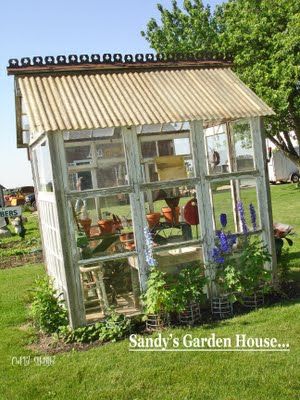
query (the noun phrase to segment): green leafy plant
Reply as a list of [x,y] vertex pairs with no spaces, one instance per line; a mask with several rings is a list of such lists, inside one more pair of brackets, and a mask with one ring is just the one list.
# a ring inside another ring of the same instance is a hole
[[203,291],[204,287],[208,281],[204,275],[200,265],[198,263],[196,264],[187,266],[187,267],[181,270],[177,278],[177,283],[175,287],[175,299],[176,307],[179,312],[184,310],[189,304],[194,303],[201,303],[204,297]]
[[45,333],[51,333],[58,332],[61,326],[66,326],[68,322],[67,311],[64,305],[64,301],[53,286],[53,282],[49,277],[45,277],[35,281],[36,287],[32,290],[33,300],[30,309],[30,315],[36,328]]
[[167,280],[166,274],[159,270],[154,265],[150,271],[147,283],[147,288],[146,292],[142,296],[142,301],[144,305],[146,315],[153,314],[163,314],[174,311],[175,302],[174,304],[175,288],[171,286]]
[[114,342],[123,338],[131,331],[131,322],[129,318],[122,314],[118,314],[114,311],[111,311],[109,315],[102,321],[98,322],[94,324],[81,327],[74,329],[69,326],[62,326],[56,336],[61,339],[66,343],[91,343],[95,341],[106,342]]

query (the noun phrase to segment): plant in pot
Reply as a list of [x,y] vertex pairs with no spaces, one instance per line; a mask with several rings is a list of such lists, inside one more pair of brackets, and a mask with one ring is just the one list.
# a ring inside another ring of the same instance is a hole
[[150,271],[147,282],[147,289],[141,297],[142,302],[144,306],[144,310],[146,318],[146,330],[157,330],[161,329],[168,324],[169,320],[169,313],[174,310],[174,289],[169,286],[167,281],[166,274],[161,271],[155,266],[153,266]]
[[134,235],[133,230],[132,232],[132,227],[128,228],[123,228],[119,237],[119,239],[123,246],[125,250],[132,250],[135,248]]
[[144,229],[145,247],[145,258],[149,268],[149,273],[147,283],[147,290],[142,294],[141,299],[144,306],[146,325],[146,330],[156,330],[161,329],[164,325],[168,324],[169,318],[169,314],[174,308],[174,288],[170,287],[166,274],[161,271],[157,268],[157,263],[153,254],[153,246],[154,246],[151,234],[148,227]]
[[177,283],[175,291],[175,299],[176,307],[178,311],[178,318],[180,323],[186,325],[193,325],[199,321],[201,317],[200,310],[200,304],[205,297],[203,290],[207,283],[207,279],[204,275],[199,263],[193,263],[180,271],[177,279]]
[[103,211],[102,218],[99,218],[98,223],[98,225],[100,229],[101,234],[109,234],[113,233],[115,225],[115,222],[110,213],[104,213]]
[[245,241],[242,249],[239,255],[236,268],[239,272],[238,277],[239,278],[240,290],[241,295],[238,296],[241,303],[248,308],[257,308],[264,304],[264,294],[270,290],[271,272],[264,269],[264,264],[270,261],[271,257],[265,245],[261,241],[257,240],[252,241],[248,240]]

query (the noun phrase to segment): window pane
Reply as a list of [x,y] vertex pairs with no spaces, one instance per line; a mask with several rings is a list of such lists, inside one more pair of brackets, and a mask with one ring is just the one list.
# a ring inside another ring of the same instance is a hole
[[84,267],[80,267],[80,271],[83,288],[84,300],[86,311],[86,316],[88,321],[95,319],[102,319],[109,311],[112,307],[116,312],[124,314],[128,316],[134,315],[140,313],[140,305],[139,301],[140,291],[139,286],[138,271],[126,257],[125,259],[113,260],[102,263],[97,263]]
[[157,262],[158,268],[162,271],[172,275],[177,275],[182,269],[187,268],[197,263],[200,264],[203,260],[202,251],[202,247],[199,245],[193,245],[191,246],[185,246],[179,247],[175,249],[166,250],[162,250],[155,252],[154,257]]
[[[103,129],[93,133],[92,139],[86,140],[81,144],[77,141],[66,141],[66,158],[69,174],[69,186],[70,190],[82,190],[121,186],[128,184],[128,179],[123,142],[119,129],[104,131]],[[77,181],[82,176],[82,181],[81,186]]]
[[229,171],[228,148],[228,143],[225,124],[218,126],[205,129],[206,141],[208,168],[209,174],[217,174],[231,172]]
[[172,243],[183,242],[199,238],[200,234],[199,218],[197,202],[195,195],[195,188],[192,186],[178,187],[177,188],[152,191],[148,190],[145,194],[145,201],[146,217],[148,224],[155,246],[159,246]]
[[225,229],[232,232],[236,231],[234,220],[233,205],[232,195],[231,190],[231,183],[230,180],[216,183],[211,183],[211,189],[213,205],[215,228],[216,230],[220,230],[222,227],[220,220],[220,214],[226,214],[227,218],[227,225]]
[[49,145],[47,140],[41,144],[36,147],[33,152],[33,156],[35,161],[36,171],[37,176],[38,190],[41,191],[53,192],[53,187],[52,166],[50,156]]
[[[256,179],[255,178],[251,179],[240,179],[239,182],[240,187],[239,192],[239,200],[243,203],[245,214],[245,218],[247,226],[249,230],[253,230],[253,222],[251,218],[251,213],[253,219],[254,214],[250,209],[250,203],[254,207],[255,217],[256,215],[255,224],[257,229],[261,228],[260,227],[260,214],[258,206],[257,196]],[[240,231],[242,231],[242,227],[240,225]],[[254,209],[251,207],[252,210]]]
[[141,163],[143,167],[144,182],[165,181],[188,178],[194,176],[194,165],[192,159],[189,133],[187,132],[185,138],[175,138],[173,135],[169,140],[167,135],[159,134],[162,136],[155,135],[155,137],[148,136],[146,142],[144,138],[141,142]]
[[79,253],[81,259],[85,259],[92,258],[135,250],[135,244],[131,214],[131,209],[128,195],[122,194],[106,197],[99,197],[73,200],[72,206],[74,213],[74,222],[77,229],[77,244]]
[[254,167],[253,144],[249,121],[245,120],[241,120],[231,123],[231,129],[233,138],[234,146],[234,152],[235,158],[233,168],[234,171],[252,170]]

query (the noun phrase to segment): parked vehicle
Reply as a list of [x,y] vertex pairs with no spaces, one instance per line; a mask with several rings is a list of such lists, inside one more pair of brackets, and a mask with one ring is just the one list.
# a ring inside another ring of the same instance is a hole
[[[290,181],[297,184],[300,180],[300,172],[299,167],[288,158],[281,150],[273,149],[273,150],[269,148],[268,167],[269,175],[269,179],[271,183],[282,182],[286,182]],[[295,150],[299,152],[299,147]]]

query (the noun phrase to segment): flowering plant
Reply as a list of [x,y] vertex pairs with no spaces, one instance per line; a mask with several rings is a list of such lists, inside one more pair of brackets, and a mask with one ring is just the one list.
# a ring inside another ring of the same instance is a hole
[[[229,232],[223,231],[227,224],[227,218],[226,214],[220,214],[220,220],[222,229],[217,232],[217,243],[212,252],[211,260],[216,271],[214,280],[223,293],[228,294],[231,301],[236,300],[241,294],[250,295],[260,288],[263,284],[271,279],[271,274],[263,268],[265,262],[270,261],[271,257],[265,245],[260,240],[251,240],[249,233],[249,229],[246,222],[244,206],[242,202],[238,202],[237,206],[241,223],[243,234],[240,240],[239,252],[234,252],[236,247],[237,237]],[[253,230],[257,229],[256,218],[256,213],[253,204],[249,204],[249,209]],[[267,290],[266,286],[263,287]]]

